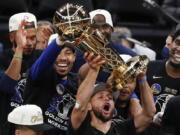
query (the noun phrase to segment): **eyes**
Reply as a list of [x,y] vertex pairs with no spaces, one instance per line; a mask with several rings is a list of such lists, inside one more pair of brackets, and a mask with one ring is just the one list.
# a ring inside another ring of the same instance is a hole
[[66,56],[67,55],[70,55],[74,53],[70,50],[69,50],[65,51]]
[[104,99],[113,100],[113,99],[112,95],[100,95],[96,98],[100,99]]
[[175,39],[174,44],[175,42],[176,46],[180,46],[180,39]]

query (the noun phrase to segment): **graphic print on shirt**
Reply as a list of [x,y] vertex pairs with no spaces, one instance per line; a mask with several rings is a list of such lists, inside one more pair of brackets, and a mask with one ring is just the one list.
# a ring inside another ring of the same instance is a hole
[[164,112],[166,105],[170,98],[171,100],[171,98],[175,96],[171,94],[159,94],[161,95],[157,96],[157,99],[155,103],[157,111],[158,112]]
[[68,93],[63,94],[65,95],[56,94],[52,99],[50,103],[50,107],[48,108],[47,109],[45,113],[46,118],[45,118],[48,123],[62,130],[66,131],[68,127],[68,123],[71,111],[74,105],[75,101],[74,97],[73,97]]
[[25,87],[27,79],[25,78],[23,79],[21,79],[15,87],[15,91],[14,94],[11,98],[10,106],[13,108],[20,106],[23,102],[23,100],[22,95],[25,89]]
[[157,84],[159,83],[154,83],[151,87],[151,88],[153,92],[154,95],[155,93],[155,95],[160,93],[162,90],[161,85]]

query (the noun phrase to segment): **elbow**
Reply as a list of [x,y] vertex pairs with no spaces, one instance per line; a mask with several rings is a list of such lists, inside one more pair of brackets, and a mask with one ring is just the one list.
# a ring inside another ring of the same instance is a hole
[[151,107],[151,111],[150,109],[147,113],[146,111],[146,116],[150,118],[151,120],[156,112],[156,108],[155,105]]
[[156,108],[155,105],[153,105],[152,110],[150,114],[151,117],[153,117],[156,112]]

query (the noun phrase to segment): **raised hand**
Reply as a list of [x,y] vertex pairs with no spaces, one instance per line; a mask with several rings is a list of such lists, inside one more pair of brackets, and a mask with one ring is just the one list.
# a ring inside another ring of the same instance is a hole
[[26,22],[23,20],[19,26],[19,27],[15,35],[15,39],[17,46],[17,47],[22,48],[24,48],[26,46],[27,42],[26,38],[27,34],[27,32],[24,28],[24,27],[27,22]]
[[143,80],[146,75],[147,69],[148,68],[144,68],[141,73],[139,73],[138,77],[137,75],[138,80]]
[[37,36],[37,40],[36,49],[42,49],[42,50],[46,48],[48,44],[49,37],[50,37],[52,33],[53,35],[53,31],[48,27],[50,26],[40,26],[37,31],[36,38]]
[[99,70],[100,66],[101,66],[107,61],[103,59],[102,58],[100,55],[95,55],[92,51],[91,53],[87,52],[84,54],[84,58],[88,64],[90,68],[95,70]]

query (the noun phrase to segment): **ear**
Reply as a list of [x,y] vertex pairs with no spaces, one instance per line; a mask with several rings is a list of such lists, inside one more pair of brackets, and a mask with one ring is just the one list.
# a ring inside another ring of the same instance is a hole
[[74,53],[73,63],[74,61],[75,63],[76,57],[76,53]]
[[9,38],[11,42],[14,42],[15,40],[15,33],[14,32],[10,32],[9,34]]

